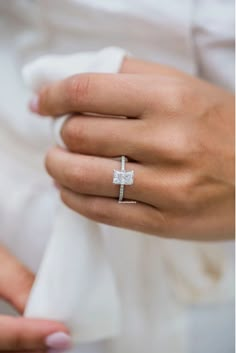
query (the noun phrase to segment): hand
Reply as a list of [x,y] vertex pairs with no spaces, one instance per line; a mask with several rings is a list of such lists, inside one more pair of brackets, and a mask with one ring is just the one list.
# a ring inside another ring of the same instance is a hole
[[[34,104],[34,110],[43,115],[58,116],[71,113],[71,118],[63,125],[62,136],[69,151],[54,147],[48,154],[46,163],[49,174],[61,185],[61,196],[66,205],[83,215],[96,221],[116,226],[167,237],[198,240],[216,240],[233,238],[234,234],[234,97],[226,91],[176,70],[159,65],[135,62],[134,68],[126,61],[122,72],[131,72],[131,74],[88,74],[76,75],[65,80],[46,86],[39,94],[37,108]],[[129,159],[126,169],[135,171],[135,183],[125,188],[125,198],[133,200],[138,200],[137,204],[120,204],[116,201],[120,187],[112,183],[113,169],[120,169],[120,163],[112,158],[125,154]],[[142,74],[134,74],[137,67]]]
[[[68,348],[70,344],[67,330],[63,324],[44,320],[28,319],[21,317],[13,317],[0,315],[0,352],[12,352],[16,351],[27,352],[45,352],[50,348]],[[32,273],[16,260],[7,250],[0,246],[0,298],[8,302],[21,314],[23,313],[34,279],[34,277]]]

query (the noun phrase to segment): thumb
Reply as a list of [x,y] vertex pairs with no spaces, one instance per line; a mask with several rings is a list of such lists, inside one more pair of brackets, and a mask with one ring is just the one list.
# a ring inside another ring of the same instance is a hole
[[1,246],[0,247],[0,297],[11,304],[19,313],[23,313],[34,279],[33,273],[17,260],[8,250]]
[[55,352],[57,348],[59,350],[71,348],[71,340],[68,332],[63,324],[45,320],[27,319],[20,317],[15,317],[1,316],[0,314],[0,352],[17,351],[17,352],[40,351],[46,351],[46,349],[50,349]]
[[16,351],[18,352],[35,351],[45,351],[50,348],[53,352],[57,349],[61,351],[63,349],[67,349],[71,347],[71,340],[67,330],[63,324],[46,320],[27,319],[20,317],[0,316],[0,352]]
[[[71,342],[68,330],[66,328],[63,324],[46,320],[27,319],[20,317],[9,317],[0,315],[0,352],[7,351],[20,351],[24,352],[29,351],[44,351],[48,348],[57,349],[65,349],[71,347]],[[0,297],[11,304],[17,309],[19,313],[23,313],[27,301],[34,279],[34,274],[23,265],[6,249],[0,246]]]

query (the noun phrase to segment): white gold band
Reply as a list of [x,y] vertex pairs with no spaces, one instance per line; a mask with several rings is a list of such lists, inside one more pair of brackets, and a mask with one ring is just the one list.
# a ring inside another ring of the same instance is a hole
[[121,184],[120,186],[119,197],[119,201],[118,199],[119,202],[123,201],[124,195],[124,184]]

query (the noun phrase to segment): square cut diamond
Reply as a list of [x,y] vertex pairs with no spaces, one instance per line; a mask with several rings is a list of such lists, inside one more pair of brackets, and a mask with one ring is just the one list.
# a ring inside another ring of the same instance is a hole
[[134,171],[122,171],[114,170],[113,177],[113,183],[121,185],[121,184],[126,185],[132,185],[134,181]]

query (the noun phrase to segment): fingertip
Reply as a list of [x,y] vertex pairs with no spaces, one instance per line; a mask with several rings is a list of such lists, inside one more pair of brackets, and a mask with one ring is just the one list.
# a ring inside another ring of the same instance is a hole
[[48,336],[47,335],[45,342],[46,346],[54,350],[65,350],[71,348],[72,344],[71,337],[67,334],[64,332],[56,332],[52,334]]
[[69,331],[63,323],[45,320],[25,318],[26,317],[16,317],[0,316],[0,350],[3,349],[14,351],[36,351],[38,352],[42,350],[45,351],[46,348],[50,349],[65,349],[69,348],[72,344],[72,342]]

